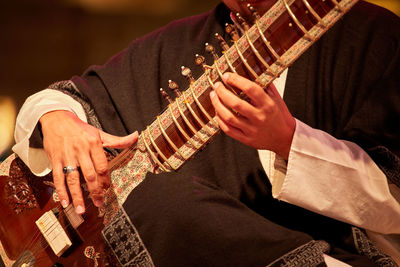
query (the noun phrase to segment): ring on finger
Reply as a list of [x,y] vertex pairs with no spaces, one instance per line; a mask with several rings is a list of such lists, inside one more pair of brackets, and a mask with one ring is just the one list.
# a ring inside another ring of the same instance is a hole
[[78,167],[69,166],[65,166],[64,168],[63,166],[63,173],[66,175],[75,171],[78,171]]

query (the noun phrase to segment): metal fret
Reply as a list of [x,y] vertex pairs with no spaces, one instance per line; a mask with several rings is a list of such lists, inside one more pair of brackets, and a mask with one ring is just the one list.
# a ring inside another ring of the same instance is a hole
[[163,171],[168,172],[169,172],[169,170],[165,168],[163,164],[159,161],[157,157],[154,153],[150,148],[148,143],[146,141],[145,133],[143,130],[142,135],[143,135],[143,139],[145,146],[154,162],[159,165],[159,166]]
[[262,30],[258,20],[256,20],[255,24],[258,32],[264,43],[275,58],[276,60],[276,62],[281,63],[279,64],[284,65],[283,61],[279,55],[271,45],[270,43],[265,36]]
[[[218,62],[216,59],[214,62],[215,68],[222,82],[223,80],[223,74],[220,70],[217,64],[218,64]],[[226,84],[225,85],[226,89],[227,88],[236,95],[239,96],[237,93],[230,85]]]
[[250,72],[254,77],[256,81],[260,81],[260,79],[256,72],[253,69],[248,63],[246,59],[244,57],[238,46],[236,41],[235,40],[234,45],[238,53],[241,60],[245,66]]
[[340,7],[338,2],[335,0],[331,0],[341,13],[342,12],[344,11],[342,7]]
[[183,93],[184,100],[184,104],[185,103],[188,109],[192,115],[201,126],[208,134],[212,136],[213,134],[206,126],[203,122],[197,115],[192,108],[188,100],[187,101],[186,92],[185,90]]
[[294,13],[293,13],[286,0],[282,0],[286,9],[287,9],[288,13],[295,23],[300,29],[304,34],[307,39],[314,41],[314,37],[313,39],[312,37],[306,29],[297,18]]
[[176,170],[176,168],[174,168],[172,164],[169,162],[168,158],[164,155],[155,142],[150,132],[150,129],[148,125],[147,127],[147,132],[149,136],[149,138],[153,146],[156,150],[157,152],[160,156],[172,169]]
[[164,137],[173,149],[185,160],[189,159],[183,155],[180,151],[179,149],[170,138],[162,126],[161,121],[159,116],[157,116],[157,119],[159,127]]
[[266,68],[267,70],[272,76],[277,77],[278,75],[272,71],[271,67],[270,66],[264,59],[254,45],[250,39],[248,32],[247,30],[245,33],[245,36],[253,52],[260,61]]
[[233,73],[237,73],[236,69],[234,68],[227,54],[228,53],[223,52],[223,54],[228,65],[230,69]]
[[197,149],[201,148],[200,147],[196,145],[193,141],[190,136],[188,136],[186,132],[181,126],[178,122],[174,115],[173,114],[172,106],[170,105],[169,104],[168,108],[170,112],[171,116],[173,120],[173,121],[181,133],[191,144],[191,145]]
[[190,122],[184,114],[184,113],[181,108],[179,104],[179,100],[177,100],[176,103],[178,110],[181,116],[191,131],[204,143],[207,141],[205,140],[204,140],[195,128]]
[[198,99],[194,92],[192,84],[191,86],[190,84],[189,88],[191,92],[193,98],[196,103],[200,109],[210,122],[214,127],[218,127],[218,125],[208,112],[205,109]]
[[326,27],[326,25],[322,20],[322,19],[313,8],[309,3],[307,0],[302,0],[304,4],[312,15],[317,19],[319,24],[324,27]]

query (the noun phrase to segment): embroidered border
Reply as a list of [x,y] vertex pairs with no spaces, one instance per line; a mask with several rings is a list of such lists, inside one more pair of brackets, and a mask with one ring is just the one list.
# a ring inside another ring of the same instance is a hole
[[123,208],[121,207],[113,219],[102,231],[102,235],[119,262],[121,266],[134,266],[153,267],[154,265],[150,255],[133,224]]
[[394,183],[396,186],[400,187],[400,158],[384,146],[379,146],[371,148],[367,151],[370,155],[374,160],[374,161],[381,169],[385,174],[390,182]]
[[376,264],[380,266],[387,267],[396,267],[398,266],[391,257],[381,252],[371,241],[361,229],[354,227],[352,227],[353,238],[354,240],[354,244],[357,250],[360,255],[364,255]]
[[313,240],[293,250],[279,258],[266,267],[276,267],[278,266],[283,267],[306,266],[312,267],[313,266],[321,266],[324,262],[323,253],[329,251],[330,246],[327,242],[323,241],[317,241]]

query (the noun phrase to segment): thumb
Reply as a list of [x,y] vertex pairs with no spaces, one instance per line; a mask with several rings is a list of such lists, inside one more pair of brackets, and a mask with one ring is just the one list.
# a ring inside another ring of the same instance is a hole
[[126,148],[130,146],[136,142],[138,138],[138,132],[136,131],[129,135],[121,137],[112,135],[99,130],[100,137],[102,141],[103,145],[103,147],[108,147],[120,149]]

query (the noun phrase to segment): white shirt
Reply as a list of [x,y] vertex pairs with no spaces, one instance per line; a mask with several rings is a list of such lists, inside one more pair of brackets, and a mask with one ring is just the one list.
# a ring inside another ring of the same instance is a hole
[[[382,236],[381,234],[400,234],[400,190],[395,185],[390,186],[386,177],[364,150],[354,143],[337,139],[325,132],[312,128],[296,119],[296,127],[287,163],[270,151],[260,150],[259,154],[263,167],[271,182],[274,197],[309,210],[365,229]],[[54,90],[46,89],[28,98],[18,114],[15,135],[16,144],[13,149],[31,170],[35,175],[44,175],[51,171],[51,165],[45,153],[42,149],[29,148],[29,139],[39,119],[44,113],[54,110],[68,110],[75,113],[81,120],[86,121],[85,113],[81,105],[69,96]],[[274,83],[282,97],[283,96],[287,73],[287,69]]]

